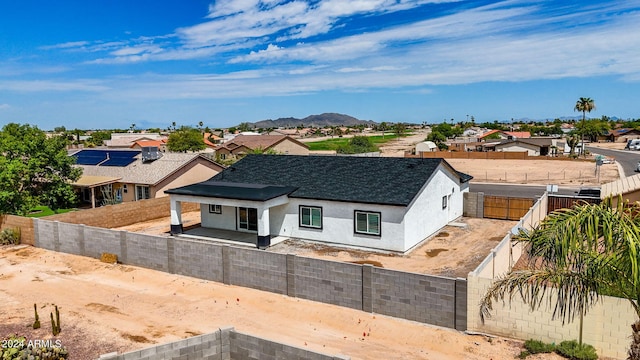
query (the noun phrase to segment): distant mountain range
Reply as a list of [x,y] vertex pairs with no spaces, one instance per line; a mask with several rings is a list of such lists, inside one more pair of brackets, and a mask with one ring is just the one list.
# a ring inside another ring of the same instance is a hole
[[306,127],[345,126],[366,125],[374,125],[377,123],[369,120],[361,120],[348,115],[336,113],[324,113],[319,115],[311,115],[301,119],[291,117],[285,118],[271,119],[259,121],[251,124],[257,128],[268,128],[295,127],[299,126]]

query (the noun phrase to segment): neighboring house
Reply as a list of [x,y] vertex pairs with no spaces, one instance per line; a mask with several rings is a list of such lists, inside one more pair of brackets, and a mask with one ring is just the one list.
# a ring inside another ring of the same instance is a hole
[[471,176],[456,171],[443,159],[365,157],[287,156],[281,155],[248,155],[208,181],[166,191],[171,196],[171,231],[175,234],[182,233],[181,202],[201,203],[201,223],[204,228],[253,233],[257,235],[256,245],[260,248],[269,247],[272,236],[277,236],[401,252],[405,252],[437,232],[450,222],[463,215],[463,193],[468,192]]
[[309,155],[309,146],[288,136],[282,135],[238,135],[233,139],[216,147],[215,152],[221,159],[238,158],[254,150],[261,149],[265,151],[272,150],[279,154],[292,155]]
[[477,137],[478,141],[493,140],[495,139],[487,139],[488,136],[495,134],[501,139],[506,140],[516,139],[531,138],[530,132],[521,132],[509,131],[495,130],[491,130]]
[[434,152],[438,150],[438,147],[434,142],[430,141],[425,141],[416,144],[415,151],[416,154],[420,154],[422,152]]
[[203,140],[206,146],[212,149],[213,149],[223,142],[224,139],[219,136],[212,133],[204,133],[203,136]]
[[167,139],[162,139],[160,140],[140,140],[133,142],[133,144],[128,148],[132,149],[136,149],[140,150],[144,147],[155,147],[159,149],[160,151],[165,152],[166,150]]
[[165,140],[168,138],[166,136],[156,133],[111,133],[111,140],[105,140],[104,143],[107,148],[115,149],[118,148],[123,149],[130,148],[135,142],[140,141],[161,140]]
[[555,146],[554,141],[558,139],[550,138],[529,138],[525,139],[505,140],[495,145],[495,151],[516,152],[521,152],[526,151],[529,156],[545,156],[552,153],[552,147]]
[[610,130],[607,135],[606,138],[608,141],[621,143],[625,143],[629,140],[636,139],[640,139],[640,130],[635,129],[631,128],[622,128],[620,129]]
[[84,175],[73,185],[81,190],[81,200],[91,203],[94,208],[103,201],[126,202],[166,196],[165,190],[177,187],[200,182],[210,178],[223,170],[223,166],[199,154],[169,153],[158,153],[155,159],[143,161],[141,151],[135,150],[107,150],[85,149],[70,155],[76,157],[78,167],[82,168]]

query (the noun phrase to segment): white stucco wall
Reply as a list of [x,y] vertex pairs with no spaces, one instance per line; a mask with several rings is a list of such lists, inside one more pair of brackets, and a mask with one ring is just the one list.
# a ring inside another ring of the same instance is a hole
[[201,204],[201,225],[204,227],[221,229],[230,230],[236,230],[236,207],[232,206],[222,206],[222,213],[218,214],[210,213],[208,204]]
[[[402,224],[402,219],[406,208],[401,206],[393,206],[362,204],[330,201],[292,198],[287,205],[271,209],[271,225],[272,235],[278,235],[296,238],[355,246],[398,251],[404,251],[403,246],[404,230]],[[381,212],[381,236],[356,234],[354,230],[354,222],[355,210],[377,212]],[[322,207],[322,229],[299,227],[299,205]]]
[[[463,212],[463,193],[468,191],[468,183],[461,188],[458,177],[453,175],[441,164],[421,191],[408,208],[403,223],[405,237],[403,245],[406,251],[422,241],[426,238],[437,233],[440,229],[450,222],[462,216]],[[447,196],[447,206],[444,210],[442,207],[442,200],[443,196]]]
[[529,144],[519,143],[519,145],[512,144],[502,145],[496,145],[496,151],[511,152],[520,152],[527,151],[529,156],[538,156],[540,155],[539,151],[539,147]]

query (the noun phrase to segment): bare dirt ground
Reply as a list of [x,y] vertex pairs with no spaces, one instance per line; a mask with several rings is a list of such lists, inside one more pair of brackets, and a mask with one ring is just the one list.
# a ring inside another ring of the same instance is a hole
[[454,226],[447,226],[439,232],[405,255],[336,247],[326,244],[296,240],[287,240],[268,249],[271,252],[296,254],[302,256],[328,260],[366,264],[402,271],[453,277],[466,277],[469,272],[475,269],[496,245],[517,222],[487,219],[463,218],[458,222],[466,224],[466,228]]
[[491,160],[469,159],[446,159],[456,170],[475,176],[472,182],[493,182],[500,183],[573,185],[577,186],[584,185],[597,185],[610,182],[619,179],[619,172],[616,164],[603,164],[600,168],[598,176],[595,171],[595,162],[560,160]]
[[[72,352],[70,359],[96,359],[101,353],[134,350],[214,331],[219,327],[234,326],[237,330],[307,349],[332,354],[343,354],[355,359],[513,359],[521,350],[521,342],[505,339],[465,335],[459,332],[336,306],[318,303],[250,289],[226,285],[124,265],[105,264],[93,259],[22,246],[0,247],[0,290],[2,297],[0,332],[2,337],[15,332],[24,333],[33,321],[33,304],[38,303],[43,327],[30,335],[31,340],[51,338],[48,317],[54,303],[59,306],[62,332],[56,337]],[[530,359],[560,359],[554,355],[540,355]]]

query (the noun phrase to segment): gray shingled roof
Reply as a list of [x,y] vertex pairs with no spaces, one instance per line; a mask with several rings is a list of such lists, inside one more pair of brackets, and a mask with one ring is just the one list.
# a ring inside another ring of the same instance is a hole
[[[296,189],[289,193],[289,197],[351,202],[408,206],[413,199],[440,164],[451,169],[454,175],[459,177],[461,182],[468,182],[472,176],[455,171],[444,159],[430,159],[373,157],[313,156],[278,155],[248,155],[206,182],[166,191],[173,194],[185,194],[209,197],[220,197],[220,187],[216,187],[215,183],[226,186],[233,183],[240,184],[257,184],[290,187]],[[251,191],[251,188],[244,187],[244,191]]]

